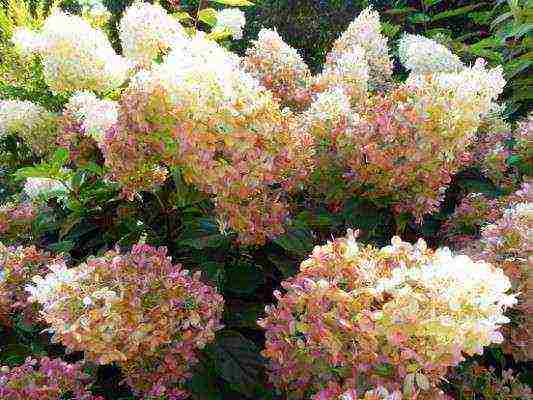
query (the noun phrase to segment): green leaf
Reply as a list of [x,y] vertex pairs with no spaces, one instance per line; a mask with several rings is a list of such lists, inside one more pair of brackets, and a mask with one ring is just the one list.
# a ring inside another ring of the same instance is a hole
[[224,319],[226,327],[254,329],[255,330],[260,329],[256,322],[264,313],[264,306],[261,304],[250,304],[242,302],[233,302],[230,304],[226,305],[227,313]]
[[221,247],[229,243],[229,237],[221,234],[219,232],[217,224],[211,218],[196,218],[188,223],[177,241],[178,245],[183,246],[188,246],[200,250],[207,248],[216,248]]
[[260,354],[260,349],[251,341],[239,333],[235,331],[226,330],[218,333],[214,344],[209,346],[208,352],[213,357],[215,369],[220,377],[229,383],[233,389],[249,397],[254,398],[254,393],[259,389],[258,384],[264,374],[264,368],[265,360]]
[[180,12],[178,12],[171,15],[175,16],[179,21],[193,20],[193,19],[190,15],[190,14],[184,11]]
[[441,2],[443,0],[424,0],[424,4],[429,7],[430,7],[437,4]]
[[64,148],[58,148],[55,152],[52,158],[51,163],[54,167],[60,168],[65,165],[65,164],[68,160],[70,155],[68,150]]
[[224,289],[227,291],[240,295],[253,294],[260,285],[264,284],[264,275],[259,266],[245,263],[241,263],[236,265],[227,266],[225,270],[226,276],[226,283]]
[[313,246],[313,240],[310,231],[305,229],[292,229],[285,234],[275,239],[274,242],[288,252],[288,253],[300,256],[305,256],[312,250]]
[[251,6],[255,4],[247,0],[209,0],[220,4],[237,7],[244,6]]
[[413,14],[407,19],[412,23],[418,24],[421,23],[425,23],[431,21],[431,17],[429,15],[422,13],[418,12],[418,13]]
[[383,12],[384,14],[395,15],[407,14],[409,13],[419,11],[415,8],[411,7],[397,7],[399,8],[389,9]]
[[217,11],[212,8],[206,8],[199,11],[198,15],[198,19],[212,27],[217,24]]
[[64,240],[66,241],[61,241],[57,243],[52,244],[48,246],[47,245],[47,249],[57,254],[62,253],[67,253],[71,251],[75,246],[74,242],[70,240]]
[[487,3],[483,2],[480,2],[475,4],[457,8],[458,9],[448,10],[434,15],[431,19],[432,22],[452,17],[454,17],[466,14],[473,10],[474,10],[483,6]]

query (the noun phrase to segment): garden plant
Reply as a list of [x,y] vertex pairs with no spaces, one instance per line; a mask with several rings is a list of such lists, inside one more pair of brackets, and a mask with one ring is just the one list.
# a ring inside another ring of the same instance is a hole
[[[454,4],[444,11],[438,1],[422,0],[422,11],[401,2],[385,9],[380,2],[359,7],[336,1],[350,21],[319,51],[292,47],[285,31],[266,26],[255,29],[266,13],[247,0],[102,2],[93,0],[75,2],[4,0],[0,14],[0,400],[464,400],[520,400],[533,398],[533,176],[533,112],[528,106],[527,47],[531,45],[531,9],[517,0],[489,9]],[[430,24],[476,11],[475,26],[491,23],[496,39],[458,45],[445,30]]]

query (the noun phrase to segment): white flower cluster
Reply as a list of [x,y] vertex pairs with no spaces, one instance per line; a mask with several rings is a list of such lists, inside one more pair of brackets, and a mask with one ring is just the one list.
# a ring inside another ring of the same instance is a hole
[[399,42],[399,46],[398,50],[400,60],[406,69],[415,74],[427,74],[443,72],[458,72],[465,67],[457,55],[453,54],[450,50],[441,44],[433,40],[419,35],[404,34]]
[[[511,282],[501,269],[482,261],[475,262],[465,255],[453,255],[448,248],[438,249],[430,260],[420,258],[414,266],[401,266],[392,270],[391,276],[379,280],[375,287],[377,294],[386,293],[393,295],[393,300],[387,304],[389,317],[393,315],[399,320],[414,320],[409,329],[420,330],[420,336],[430,336],[444,347],[456,346],[469,355],[482,353],[483,347],[495,343],[502,343],[503,337],[497,330],[510,320],[504,315],[505,309],[517,303],[516,296],[507,294],[511,287]],[[383,252],[394,252],[407,244],[393,240],[393,245],[382,249]],[[426,244],[420,239],[414,249],[414,254],[425,252]],[[384,327],[395,323],[394,319],[384,321]]]
[[85,134],[91,137],[97,142],[101,142],[105,132],[117,122],[118,116],[118,103],[114,101],[98,99],[92,92],[75,92],[65,107],[65,111],[71,114],[80,123]]
[[0,100],[0,136],[11,135],[16,135],[26,142],[37,154],[42,155],[48,152],[54,144],[56,131],[56,115],[50,112],[43,107],[30,101],[12,100]]
[[47,274],[44,278],[38,275],[34,276],[32,280],[36,285],[26,285],[25,290],[30,293],[28,301],[40,303],[45,310],[53,307],[57,299],[57,293],[61,291],[61,288],[76,285],[89,273],[83,269],[75,268],[67,268],[66,264],[62,261],[47,266],[51,272]]
[[455,132],[461,132],[460,139],[453,145],[464,146],[470,140],[479,126],[483,117],[493,110],[495,101],[502,92],[506,83],[501,66],[495,68],[487,69],[484,59],[477,59],[473,67],[466,67],[458,72],[435,73],[430,75],[410,74],[405,84],[414,89],[420,89],[426,93],[425,98],[418,103],[423,107],[426,102],[430,104],[441,104],[448,112],[446,120],[441,120],[442,131]]
[[330,130],[338,125],[343,118],[353,117],[353,111],[351,110],[349,98],[341,87],[333,87],[317,95],[314,101],[309,108],[303,115],[304,125],[305,129],[315,129],[319,126],[324,127],[325,131],[324,134],[329,134]]
[[19,31],[15,33],[14,38],[15,44],[23,49],[24,53],[34,52],[40,54],[46,82],[52,91],[58,93],[80,90],[89,90],[97,92],[104,92],[118,87],[126,80],[131,65],[122,57],[115,53],[108,39],[103,32],[90,26],[84,19],[55,10],[46,20],[40,32],[32,34],[26,31]]
[[127,8],[120,22],[119,29],[119,37],[121,41],[124,56],[137,62],[142,65],[147,66],[162,52],[170,49],[176,44],[186,39],[186,34],[179,21],[171,16],[158,4],[153,4],[137,1],[131,6]]
[[45,108],[30,101],[12,100],[0,100],[0,136],[12,134],[19,134],[20,132],[31,131],[39,127],[44,121],[50,117],[51,113],[46,110]]
[[245,24],[246,24],[246,20],[244,12],[236,8],[226,8],[217,12],[216,18],[217,20],[214,30],[216,32],[220,32],[229,31],[233,39],[241,39],[243,35],[242,31]]
[[355,45],[348,50],[328,57],[328,62],[325,64],[323,72],[315,78],[316,84],[322,87],[329,87],[338,86],[342,87],[352,100],[355,102],[365,99],[368,91],[369,73],[369,66],[365,56],[365,51],[361,46]]
[[68,188],[60,181],[51,178],[31,177],[26,179],[26,181],[23,190],[26,195],[32,199],[36,199],[40,197],[47,196],[58,193],[62,193],[66,192]]
[[160,85],[166,89],[170,102],[175,105],[179,104],[189,109],[193,118],[198,119],[206,118],[210,113],[218,113],[224,111],[237,115],[241,113],[252,112],[254,107],[261,103],[261,96],[257,96],[259,91],[267,93],[256,80],[239,67],[239,58],[212,41],[205,39],[202,35],[198,35],[193,38],[183,42],[171,51],[162,64],[154,66],[153,71],[140,71],[132,81],[131,88],[135,88],[145,92],[150,92],[155,85]]
[[245,70],[260,81],[267,88],[279,99],[290,104],[305,104],[308,99],[308,87],[311,77],[311,72],[297,50],[285,43],[278,33],[274,30],[265,29],[261,29],[258,35],[258,39],[252,42],[252,47],[248,48],[242,62]]
[[365,51],[365,58],[369,66],[370,82],[372,85],[377,86],[389,80],[392,74],[393,65],[389,53],[386,37],[381,34],[381,27],[379,13],[370,7],[368,7],[359,14],[355,20],[351,23],[343,34],[335,41],[332,51],[327,55],[328,60],[332,58],[337,60],[340,56],[340,53],[347,53],[352,52],[354,46],[360,46]]

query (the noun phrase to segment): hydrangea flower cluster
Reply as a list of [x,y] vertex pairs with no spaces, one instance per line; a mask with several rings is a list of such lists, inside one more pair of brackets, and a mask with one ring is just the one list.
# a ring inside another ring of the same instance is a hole
[[30,283],[33,276],[46,272],[46,265],[51,259],[50,254],[41,251],[33,246],[29,247],[7,247],[0,242],[0,323],[10,326],[12,315],[20,314],[25,322],[29,324],[37,320],[37,309],[34,305],[27,303],[28,294],[24,290],[25,285]]
[[166,168],[176,168],[180,170],[185,181],[213,198],[215,210],[223,223],[239,233],[239,240],[244,243],[260,243],[281,233],[288,214],[288,205],[283,195],[301,181],[306,172],[305,164],[310,157],[307,137],[296,133],[294,116],[289,110],[282,110],[269,91],[260,85],[258,81],[240,68],[238,58],[213,42],[199,35],[172,50],[163,63],[154,67],[151,71],[141,71],[134,77],[130,86],[121,99],[121,110],[117,127],[106,135],[104,147],[105,160],[112,172],[112,178],[122,183],[124,195],[132,197],[136,191],[150,188],[166,179]]
[[80,17],[56,10],[46,20],[40,32],[36,33],[20,30],[14,35],[13,40],[18,47],[25,53],[38,53],[41,57],[45,80],[47,84],[53,92],[59,93],[89,90],[99,93],[110,91],[122,85],[128,76],[131,66],[125,59],[115,53],[108,39],[102,31],[91,27],[89,23]]
[[479,239],[482,227],[489,222],[494,222],[501,216],[500,201],[497,199],[491,199],[481,193],[471,193],[462,199],[455,209],[453,213],[444,223],[441,229],[441,236],[451,245],[457,249],[462,249],[471,244],[475,240]]
[[533,146],[530,144],[533,143],[533,113],[530,113],[524,120],[519,123],[517,129],[515,133],[514,138],[516,142],[514,148],[515,154],[519,155],[524,166],[529,166],[530,169],[533,164]]
[[0,239],[5,241],[7,239],[12,240],[16,240],[26,236],[27,234],[31,232],[31,226],[37,215],[35,207],[30,203],[7,203],[0,206]]
[[354,44],[351,48],[342,52],[332,52],[329,56],[322,72],[313,78],[310,90],[314,93],[319,93],[325,90],[338,88],[342,88],[345,93],[349,96],[352,104],[357,105],[363,102],[367,96],[369,87],[369,65],[366,59],[366,53],[363,47]]
[[75,120],[81,127],[83,134],[93,138],[97,142],[102,142],[104,136],[107,130],[111,128],[118,121],[118,105],[115,101],[107,100],[102,100],[98,98],[91,92],[83,91],[85,92],[75,92],[65,107],[65,113]]
[[515,153],[510,145],[514,140],[515,133],[513,133],[509,124],[505,122],[501,116],[501,111],[499,107],[484,116],[474,138],[469,146],[469,151],[472,155],[472,162],[480,169],[482,173],[498,186],[508,188],[513,188],[517,180],[516,171],[512,171],[506,160]]
[[[485,70],[480,63],[457,74],[439,74],[415,83],[409,82],[388,93],[371,97],[360,110],[358,118],[352,118],[356,123],[338,127],[331,146],[327,150],[333,153],[352,189],[359,190],[362,195],[375,199],[388,198],[396,212],[409,212],[420,220],[422,216],[436,210],[453,174],[470,159],[467,148],[480,122],[481,115],[489,108],[490,102],[501,92],[504,83],[501,69]],[[476,83],[468,88],[468,81],[474,81],[474,75]],[[491,91],[485,85],[493,86]]]
[[390,391],[402,391],[407,394],[431,393],[450,367],[463,360],[462,354],[481,354],[483,347],[504,340],[498,329],[510,320],[503,314],[506,308],[516,303],[516,296],[507,294],[512,285],[502,270],[482,261],[474,262],[466,256],[454,256],[448,249],[430,250],[422,239],[414,246],[394,237],[391,245],[380,249],[359,244],[353,231],[349,231],[346,237],[315,247],[310,257],[301,263],[299,274],[281,283],[286,293],[274,292],[279,304],[266,308],[266,317],[258,322],[266,331],[266,345],[263,355],[270,359],[270,379],[276,387],[300,399],[325,389],[329,382],[336,382],[344,390],[353,389],[360,395],[369,387],[381,386]]
[[531,268],[533,261],[533,192],[529,191],[527,202],[514,203],[503,212],[503,216],[492,224],[486,225],[482,230],[481,244],[482,248],[481,258],[502,268],[511,279],[514,289],[520,292],[519,302],[514,310],[512,323],[506,326],[504,332],[507,339],[503,346],[504,350],[518,360],[528,360],[533,359],[533,349],[531,345],[533,338],[530,330],[533,317],[533,297],[531,275]]
[[68,191],[68,187],[62,182],[58,180],[50,178],[45,178],[31,177],[26,179],[23,190],[24,192],[30,199],[35,200],[40,198],[44,198],[51,195],[60,193],[64,193]]
[[28,357],[22,365],[12,368],[5,366],[0,369],[0,397],[4,400],[56,400],[61,399],[84,400],[103,400],[102,396],[95,396],[88,390],[90,379],[83,371],[81,363],[69,364],[59,359],[50,359],[45,357],[38,360]]
[[457,55],[453,54],[450,50],[441,44],[428,38],[418,35],[408,34],[404,34],[399,42],[398,51],[400,60],[405,68],[414,74],[432,74],[438,72],[458,72],[465,67]]
[[176,44],[185,39],[186,34],[183,28],[177,19],[168,14],[166,10],[158,4],[152,4],[140,1],[136,1],[131,6],[127,8],[120,22],[119,29],[119,37],[121,41],[124,56],[144,66],[150,66],[151,62],[161,53],[170,49]]
[[308,92],[308,85],[311,78],[311,73],[307,65],[297,51],[286,43],[275,30],[263,29],[258,33],[258,39],[252,42],[252,47],[247,49],[243,62],[244,69],[256,78],[280,100],[285,104],[300,109],[307,105],[310,100],[310,96]]
[[197,361],[197,351],[214,339],[214,334],[220,327],[223,299],[214,289],[202,283],[198,274],[191,275],[179,265],[173,265],[164,248],[157,249],[147,245],[135,245],[129,253],[110,251],[100,257],[93,257],[76,267],[68,269],[62,261],[50,265],[50,273],[43,277],[37,276],[33,279],[35,284],[26,288],[31,294],[29,299],[42,305],[42,319],[50,325],[54,341],[60,342],[72,351],[84,351],[86,359],[101,364],[116,362],[124,369],[126,382],[137,392],[149,396],[177,395],[183,392],[179,387],[189,375],[189,367]]
[[37,155],[44,155],[50,152],[53,148],[57,132],[57,117],[43,107],[30,101],[12,100],[0,100],[0,137],[7,135],[15,135],[24,141]]
[[233,39],[241,39],[243,35],[242,31],[245,24],[246,20],[244,12],[236,8],[224,8],[226,9],[219,10],[216,14],[216,24],[213,30],[215,32],[221,32],[228,31]]
[[370,6],[362,11],[354,21],[350,24],[346,30],[335,42],[331,51],[327,56],[326,63],[329,63],[342,57],[342,55],[352,53],[355,46],[361,47],[364,51],[369,70],[369,83],[372,89],[377,89],[382,88],[389,80],[392,75],[393,70],[393,66],[388,47],[386,37],[381,34],[381,26],[379,13],[371,8]]

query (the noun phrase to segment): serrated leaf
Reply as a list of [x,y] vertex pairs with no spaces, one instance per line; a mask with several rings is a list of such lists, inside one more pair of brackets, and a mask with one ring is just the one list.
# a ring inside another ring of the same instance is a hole
[[261,377],[264,373],[265,360],[260,354],[260,349],[251,341],[238,332],[227,330],[218,333],[216,339],[215,343],[209,346],[208,352],[213,358],[216,372],[219,376],[230,384],[234,390],[252,398],[257,388]]
[[211,0],[209,1],[215,2],[221,4],[237,7],[246,6],[251,6],[255,4],[247,0]]
[[217,11],[212,8],[204,8],[198,12],[198,19],[203,22],[212,27],[217,24]]

